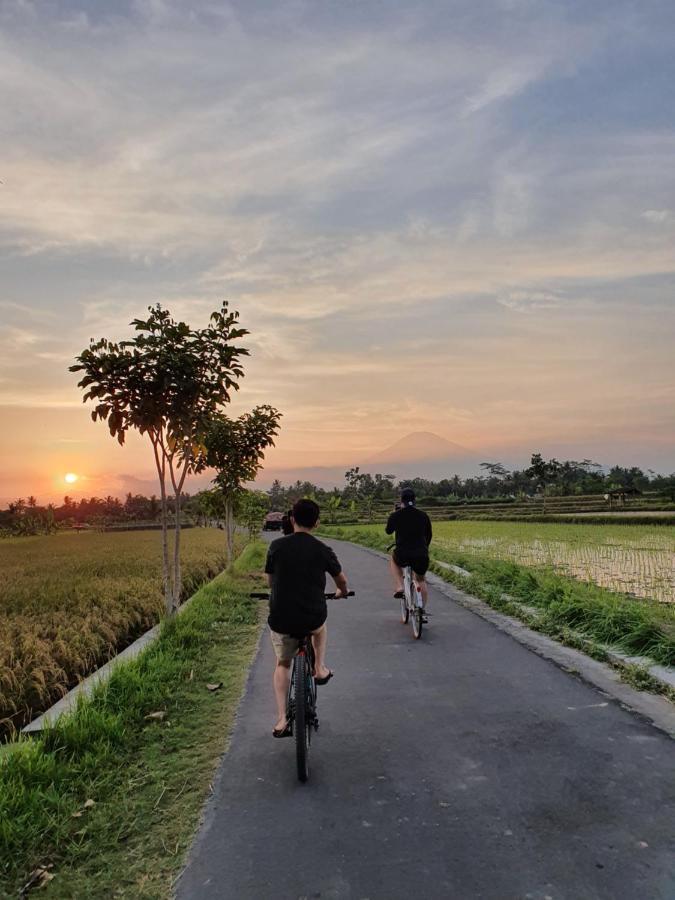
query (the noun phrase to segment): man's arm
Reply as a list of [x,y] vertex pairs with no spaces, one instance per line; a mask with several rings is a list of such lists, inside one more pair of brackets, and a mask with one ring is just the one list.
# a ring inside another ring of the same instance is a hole
[[431,542],[432,538],[432,528],[431,521],[428,515],[427,516],[425,526],[425,535],[427,546],[429,546]]
[[348,593],[347,580],[335,553],[331,548],[324,544],[324,551],[326,555],[325,567],[325,571],[330,574],[337,588],[336,597],[338,598],[347,596]]
[[268,586],[271,590],[272,586],[272,574],[274,570],[274,554],[272,544],[268,549],[266,558],[265,567],[264,569],[267,579]]
[[337,587],[336,598],[346,597],[348,594],[348,589],[347,580],[345,575],[341,570],[336,576],[332,576],[336,586]]
[[388,519],[385,530],[386,534],[391,535],[395,530],[395,524],[394,520],[396,513],[391,513]]

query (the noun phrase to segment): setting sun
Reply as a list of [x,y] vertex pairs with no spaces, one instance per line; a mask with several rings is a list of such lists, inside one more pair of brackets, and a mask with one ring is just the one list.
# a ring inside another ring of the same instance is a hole
[[65,482],[70,483],[68,484],[73,484],[78,481],[78,475],[74,473],[70,472],[71,473],[67,473],[64,477]]

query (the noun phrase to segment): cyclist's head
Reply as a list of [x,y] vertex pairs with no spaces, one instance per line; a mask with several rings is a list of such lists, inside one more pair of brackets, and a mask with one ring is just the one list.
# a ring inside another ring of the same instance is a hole
[[403,506],[410,506],[414,505],[415,501],[415,494],[412,488],[408,488],[403,489],[400,496],[401,502]]
[[319,507],[313,500],[307,499],[301,499],[296,502],[292,509],[292,516],[296,524],[304,528],[313,528],[318,521],[320,512]]

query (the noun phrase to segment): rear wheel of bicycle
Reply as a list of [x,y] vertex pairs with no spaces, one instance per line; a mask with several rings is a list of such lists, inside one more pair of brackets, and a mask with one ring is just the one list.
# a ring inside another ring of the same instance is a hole
[[308,680],[310,676],[307,657],[303,653],[295,658],[294,677],[296,758],[298,779],[302,782],[306,782],[308,778],[308,764],[310,733],[308,685]]
[[412,612],[412,626],[413,634],[415,639],[420,639],[422,634],[424,611],[423,607],[420,605],[421,599],[419,591],[416,585],[413,585],[414,595],[414,609]]
[[406,596],[404,589],[403,594],[400,600],[401,623],[407,624],[409,617],[409,613]]
[[420,639],[422,634],[423,624],[423,613],[422,609],[418,608],[413,611],[412,626],[413,634],[415,639]]

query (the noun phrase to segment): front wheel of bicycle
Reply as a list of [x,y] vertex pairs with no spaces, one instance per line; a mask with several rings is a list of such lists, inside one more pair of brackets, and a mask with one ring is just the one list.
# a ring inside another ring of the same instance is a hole
[[295,727],[297,775],[299,780],[304,783],[308,780],[309,769],[308,765],[310,734],[310,718],[308,690],[308,680],[310,676],[307,657],[304,653],[295,657],[294,674]]

